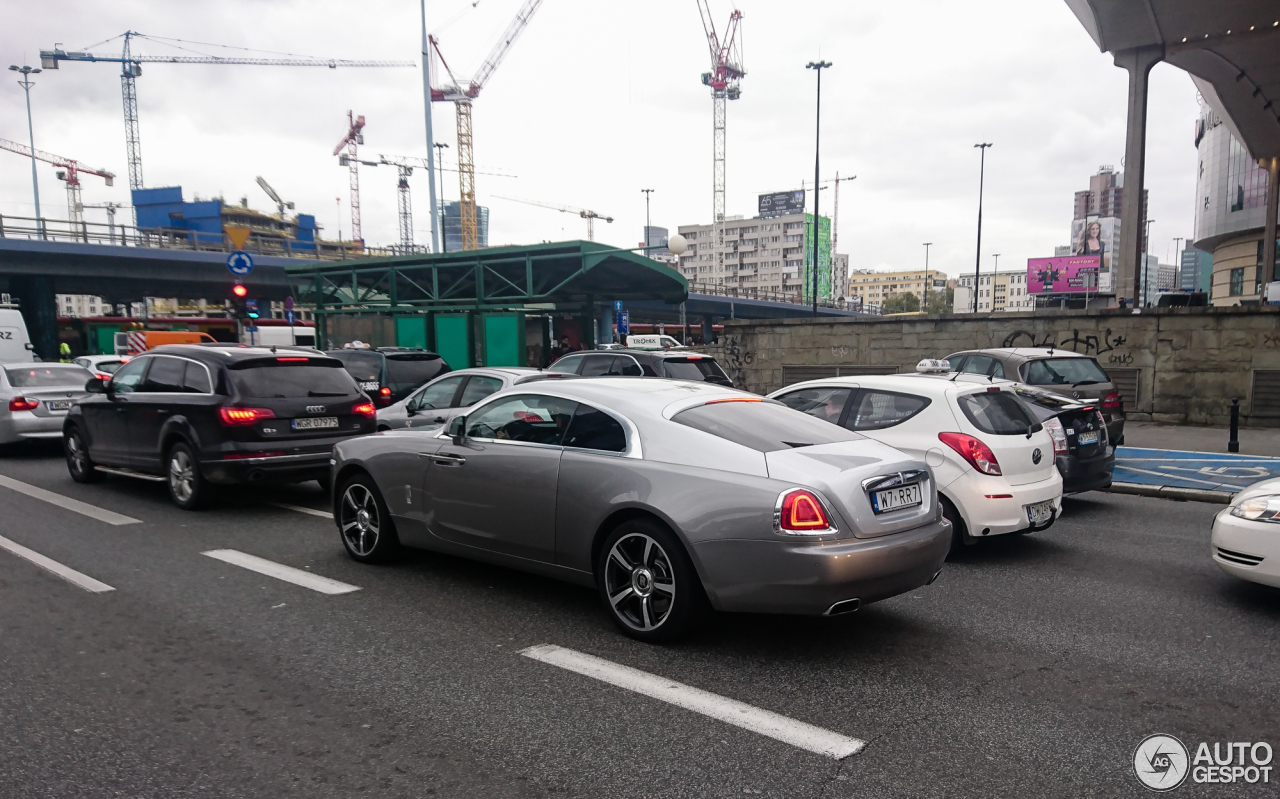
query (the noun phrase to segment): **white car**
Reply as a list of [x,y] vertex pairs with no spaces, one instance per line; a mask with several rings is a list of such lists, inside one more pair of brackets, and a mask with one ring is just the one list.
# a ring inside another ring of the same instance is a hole
[[105,381],[109,381],[111,376],[122,366],[130,360],[130,355],[101,354],[83,356],[73,359],[72,363],[83,367]]
[[933,471],[945,514],[954,527],[953,553],[979,538],[1012,533],[1026,533],[1046,529],[1060,517],[1063,482],[1055,462],[1055,445],[1051,436],[1011,391],[1017,383],[964,374],[921,373],[838,377],[809,381],[784,388],[769,396],[789,406],[847,428],[922,459]]
[[1280,478],[1273,478],[1253,484],[1239,493],[1227,508],[1217,514],[1212,528],[1211,543],[1213,560],[1228,574],[1249,581],[1280,588]]

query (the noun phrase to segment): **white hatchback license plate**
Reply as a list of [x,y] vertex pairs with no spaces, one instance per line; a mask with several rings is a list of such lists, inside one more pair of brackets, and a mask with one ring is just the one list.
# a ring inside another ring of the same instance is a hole
[[1054,505],[1053,501],[1046,501],[1026,506],[1029,522],[1034,525],[1038,525],[1050,521],[1053,517],[1054,509]]
[[380,384],[377,382],[362,382],[358,385],[362,390],[371,391],[376,391],[380,388]]
[[47,409],[51,411],[64,411],[69,410],[73,403],[71,400],[61,400],[59,401],[47,401],[45,404]]
[[921,487],[917,484],[903,486],[874,492],[872,496],[873,509],[877,514],[909,507],[919,506],[922,502],[922,494]]
[[1099,440],[1099,431],[1089,431],[1087,432],[1082,432],[1078,434],[1078,444],[1081,445],[1096,444]]
[[338,428],[338,421],[337,417],[318,417],[314,418],[292,419],[291,424],[293,430],[303,430],[333,428]]

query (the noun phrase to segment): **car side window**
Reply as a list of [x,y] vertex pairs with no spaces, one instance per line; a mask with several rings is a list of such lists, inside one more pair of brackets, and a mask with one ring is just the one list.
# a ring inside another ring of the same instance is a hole
[[794,391],[775,398],[789,407],[833,424],[838,424],[842,413],[852,392],[851,388],[815,387]]
[[945,359],[949,362],[951,372],[957,372],[962,371],[965,361],[968,356],[964,354],[956,354]]
[[90,361],[86,358],[75,358],[72,362],[76,364],[86,368],[90,368]]
[[609,414],[586,405],[579,405],[573,417],[563,442],[566,447],[614,452],[624,452],[627,447],[627,440],[623,426]]
[[463,391],[461,398],[458,403],[458,407],[468,407],[496,392],[502,388],[502,383],[500,379],[479,375],[471,376]]
[[970,355],[958,371],[967,374],[974,374],[991,377],[1004,378],[1004,371],[1002,363],[992,357],[983,355]]
[[615,373],[625,376],[643,376],[644,372],[642,368],[636,360],[630,356],[618,356],[615,361],[613,369]]
[[433,410],[451,407],[458,388],[466,376],[462,375],[445,378],[433,383],[418,393],[409,403],[409,407],[415,410]]
[[559,445],[572,418],[577,403],[559,398],[537,395],[517,395],[498,400],[482,408],[473,415],[466,418],[466,435],[471,438]]
[[113,376],[110,382],[111,391],[118,394],[131,393],[136,391],[150,362],[154,358],[137,358],[122,366]]
[[932,402],[929,398],[906,394],[875,390],[864,390],[856,400],[845,421],[845,427],[857,431],[885,429],[903,423],[925,409]]
[[580,372],[581,376],[605,376],[621,373],[613,371],[613,364],[617,357],[612,355],[593,354],[585,356],[583,366]]
[[552,372],[566,374],[578,374],[585,356],[581,355],[567,355],[554,363],[547,371]]
[[157,356],[152,359],[152,364],[138,390],[147,393],[179,393],[183,391],[183,383],[186,361],[180,359],[162,356]]
[[204,365],[191,361],[187,361],[185,374],[183,380],[183,390],[187,393],[196,393],[209,394],[213,393],[209,371]]

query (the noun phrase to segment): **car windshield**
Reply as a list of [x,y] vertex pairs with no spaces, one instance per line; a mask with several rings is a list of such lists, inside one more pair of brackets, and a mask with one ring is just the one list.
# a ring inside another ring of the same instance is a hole
[[434,353],[413,353],[415,354],[393,355],[387,355],[388,382],[399,385],[416,386],[428,381],[439,373],[441,364],[441,357]]
[[1091,358],[1076,357],[1078,358],[1053,358],[1030,361],[1026,367],[1026,382],[1035,385],[1071,385],[1104,383],[1109,382],[1109,378],[1095,360]]
[[82,367],[74,365],[44,365],[38,366],[6,369],[6,375],[11,386],[18,388],[66,387],[82,388],[94,376]]
[[793,448],[861,439],[860,435],[772,401],[748,401],[712,402],[685,410],[672,417],[673,421],[761,452],[769,452]]
[[670,378],[697,381],[708,381],[729,384],[729,379],[714,359],[710,358],[667,358],[663,360],[666,376]]
[[340,361],[346,369],[357,381],[368,382],[380,381],[382,356],[373,352],[353,350],[337,350],[326,353]]
[[1034,423],[1028,411],[1012,392],[996,391],[986,391],[959,397],[957,401],[962,411],[972,424],[984,433],[999,435],[1025,434],[1030,426]]
[[1060,395],[1024,386],[1017,386],[1013,390],[1026,406],[1040,421],[1044,421],[1057,415],[1063,411],[1079,405]]
[[244,397],[265,398],[344,397],[356,395],[359,391],[350,374],[337,363],[312,362],[307,364],[281,363],[274,361],[266,361],[231,370],[232,381],[238,393]]

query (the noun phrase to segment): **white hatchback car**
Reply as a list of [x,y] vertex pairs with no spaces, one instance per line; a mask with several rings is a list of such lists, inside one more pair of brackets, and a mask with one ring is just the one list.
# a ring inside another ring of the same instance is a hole
[[1045,530],[1061,515],[1063,483],[1055,462],[1054,441],[1011,390],[1016,383],[973,375],[924,373],[838,377],[804,382],[775,392],[769,396],[791,407],[855,431],[924,460],[933,471],[945,514],[954,527],[953,554],[980,537]]
[[1227,508],[1217,514],[1212,528],[1211,543],[1213,560],[1228,574],[1249,581],[1280,588],[1280,478],[1273,478],[1253,484],[1239,493]]

